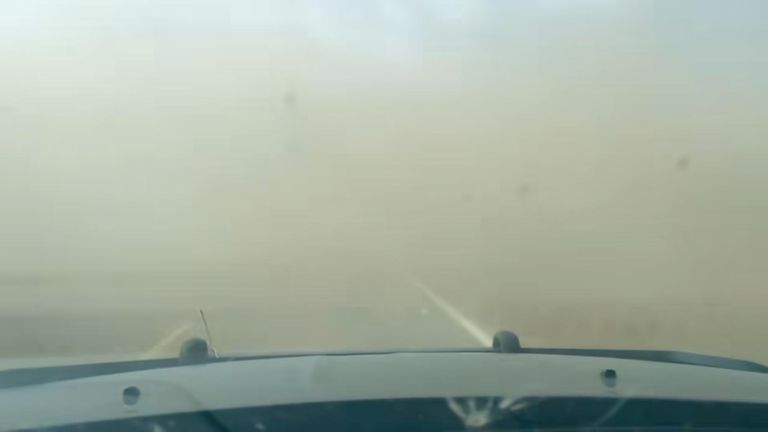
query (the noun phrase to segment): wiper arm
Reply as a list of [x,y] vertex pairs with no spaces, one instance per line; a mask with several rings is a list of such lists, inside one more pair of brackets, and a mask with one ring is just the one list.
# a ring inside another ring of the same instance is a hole
[[762,364],[753,361],[679,351],[657,350],[609,349],[554,348],[534,348],[522,347],[518,337],[511,331],[498,331],[494,337],[493,346],[495,352],[506,353],[544,354],[601,357],[671,363],[711,367],[751,372],[768,373],[768,367]]
[[465,352],[519,354],[540,354],[582,356],[638,360],[701,366],[752,372],[768,373],[768,367],[752,361],[684,352],[657,350],[549,348],[522,347],[518,338],[513,332],[501,331],[495,334],[492,348],[439,349],[431,350],[399,350],[320,352],[290,352],[235,356],[214,356],[205,339],[194,338],[184,342],[178,358],[141,360],[61,366],[22,368],[0,371],[0,389],[130,372],[174,367],[235,361],[260,360],[295,357],[316,356],[331,356],[376,355],[404,353],[460,353]]
[[0,371],[0,389],[40,384],[84,378],[157,369],[239,361],[277,359],[316,356],[351,356],[374,355],[405,353],[425,353],[429,352],[440,353],[454,352],[458,353],[473,352],[493,352],[488,348],[466,348],[423,350],[403,350],[399,349],[374,351],[276,352],[260,354],[230,355],[214,355],[209,351],[205,340],[198,338],[191,338],[183,343],[179,357],[175,358],[133,360],[125,361],[71,365],[22,368],[9,369]]
[[130,372],[206,363],[235,360],[237,358],[221,358],[214,355],[208,344],[204,339],[192,338],[183,343],[178,357],[174,358],[122,361],[59,366],[20,368],[0,371],[0,389],[21,386],[41,384],[52,382],[99,376]]
[[178,359],[162,359],[140,360],[72,365],[12,369],[0,371],[0,389],[30,385],[45,384],[45,383],[121,373],[163,368],[176,366],[180,364]]

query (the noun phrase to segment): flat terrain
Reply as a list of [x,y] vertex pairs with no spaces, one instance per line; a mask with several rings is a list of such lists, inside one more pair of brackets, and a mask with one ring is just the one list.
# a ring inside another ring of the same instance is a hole
[[184,338],[206,335],[198,311],[204,309],[215,347],[221,353],[409,348],[474,347],[486,344],[495,329],[507,328],[516,331],[528,346],[657,348],[695,351],[768,361],[768,353],[759,342],[761,307],[756,303],[720,305],[619,299],[596,295],[554,298],[523,296],[513,290],[468,289],[457,286],[461,281],[439,284],[419,279],[370,281],[369,285],[341,285],[314,289],[270,288],[256,278],[210,277],[187,278],[167,277],[149,281],[142,279],[115,280],[110,278],[72,280],[57,286],[49,282],[30,283],[16,289],[4,288],[9,301],[3,303],[0,318],[0,367],[83,361],[174,356]]
[[215,348],[222,352],[459,347],[487,345],[495,329],[514,329],[528,346],[657,348],[725,355],[768,362],[765,309],[768,302],[768,131],[768,62],[761,42],[767,39],[765,2],[729,2],[726,14],[718,2],[696,2],[696,8],[665,2],[591,2],[575,7],[568,1],[514,2],[316,2],[68,0],[5,0],[0,17],[0,161],[0,367],[101,359],[173,356],[185,338],[204,334],[198,310],[206,311]]

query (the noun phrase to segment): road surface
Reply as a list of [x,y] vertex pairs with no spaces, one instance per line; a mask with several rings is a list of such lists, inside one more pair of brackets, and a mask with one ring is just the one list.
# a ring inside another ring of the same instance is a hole
[[637,301],[617,301],[598,296],[555,300],[520,296],[520,291],[463,287],[443,281],[439,284],[413,276],[401,279],[383,279],[364,285],[323,286],[319,289],[288,287],[272,290],[256,278],[218,276],[193,278],[171,277],[150,279],[78,279],[56,285],[47,280],[5,288],[6,297],[0,317],[0,365],[4,368],[33,365],[134,358],[174,357],[185,338],[206,335],[198,310],[204,309],[215,348],[222,353],[250,353],[284,351],[465,347],[489,346],[493,331],[503,328],[515,330],[528,346],[607,347],[677,349],[768,361],[768,352],[758,344],[761,315],[759,305],[668,304]]
[[174,355],[185,338],[202,334],[198,310],[206,311],[215,347],[221,352],[478,346],[500,327],[516,331],[526,345],[678,349],[768,361],[764,334],[768,245],[767,61],[758,40],[765,40],[765,2],[729,2],[726,14],[717,2],[697,2],[695,7],[658,7],[654,2],[540,2],[359,2],[320,6],[312,1],[143,2],[69,0],[66,8],[47,1],[17,0],[0,12],[0,86],[0,358],[5,366],[84,358],[136,358]]

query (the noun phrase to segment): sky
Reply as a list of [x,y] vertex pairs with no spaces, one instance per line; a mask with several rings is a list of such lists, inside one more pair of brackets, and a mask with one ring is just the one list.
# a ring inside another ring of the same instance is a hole
[[3,2],[0,24],[0,276],[7,281],[112,274],[293,273],[297,285],[381,275],[447,280],[459,276],[479,286],[518,286],[541,295],[596,289],[618,296],[672,296],[690,291],[724,297],[723,286],[745,293],[759,292],[766,281],[763,259],[768,251],[767,136],[768,59],[765,55],[767,3],[759,1],[520,1],[285,1],[12,0]]

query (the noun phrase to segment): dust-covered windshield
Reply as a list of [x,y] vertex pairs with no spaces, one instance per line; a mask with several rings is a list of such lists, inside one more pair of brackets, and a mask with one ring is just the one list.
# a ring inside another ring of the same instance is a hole
[[768,239],[768,135],[767,3],[756,1],[358,1],[9,0],[0,4],[0,367],[106,359],[173,357],[185,339],[201,335],[221,353],[489,346],[494,330],[511,329],[529,346],[674,349],[768,361],[764,340]]

